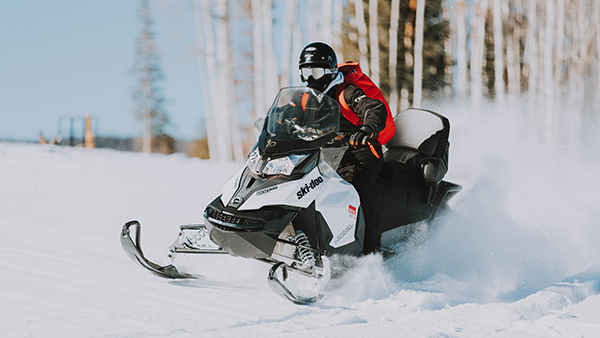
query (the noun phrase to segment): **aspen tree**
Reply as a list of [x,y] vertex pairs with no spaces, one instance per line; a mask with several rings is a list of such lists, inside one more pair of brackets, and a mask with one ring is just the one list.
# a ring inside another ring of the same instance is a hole
[[503,22],[501,0],[493,0],[493,5],[494,45],[495,78],[494,85],[496,98],[501,108],[504,103],[504,81],[503,77],[504,71],[504,58],[503,37],[502,20]]
[[364,14],[363,0],[354,0],[355,8],[355,16],[358,28],[358,42],[360,54],[360,62],[361,68],[365,74],[370,75],[369,69],[368,56],[367,38],[366,37],[367,33],[367,29],[365,21]]
[[415,61],[414,66],[414,75],[413,98],[413,107],[420,107],[422,98],[423,57],[422,53],[423,49],[424,20],[425,0],[417,0],[417,7],[415,23],[415,42],[414,57]]
[[472,109],[473,113],[477,114],[480,108],[482,97],[482,82],[483,62],[485,35],[485,23],[488,4],[488,0],[481,0],[476,7],[475,23],[472,28],[471,65],[471,95]]
[[400,0],[392,0],[391,7],[391,17],[389,33],[389,67],[390,89],[390,101],[389,105],[392,112],[395,113],[399,112],[398,101],[397,70],[396,72],[397,65],[398,47],[398,32],[400,17]]
[[255,106],[254,115],[254,120],[256,120],[265,114],[266,108],[265,104],[264,73],[263,66],[264,62],[263,51],[262,22],[262,0],[252,0],[251,4],[252,8],[253,26],[253,63],[254,69],[253,73],[254,77],[254,102]]
[[456,21],[457,43],[457,59],[458,93],[458,98],[461,103],[466,101],[467,97],[467,31],[466,26],[467,24],[465,12],[465,4],[464,0],[456,0]]
[[[194,16],[197,59],[200,79],[208,79],[209,84],[205,85],[205,81],[200,80],[202,92],[204,94],[203,101],[206,123],[206,131],[210,158],[214,159],[218,159],[217,137],[216,133],[217,129],[214,116],[215,110],[213,100],[216,89],[216,83],[211,83],[216,80],[216,75],[209,76],[209,55],[205,49],[206,44],[204,40],[205,34],[202,27],[202,11],[201,4],[196,0],[194,3]],[[211,62],[214,64],[214,54]],[[212,68],[213,72],[216,69]]]
[[369,0],[369,19],[370,61],[371,59],[370,68],[371,69],[370,76],[371,80],[377,85],[381,84],[380,83],[379,53],[378,24],[378,15],[377,10],[378,6],[378,0]]

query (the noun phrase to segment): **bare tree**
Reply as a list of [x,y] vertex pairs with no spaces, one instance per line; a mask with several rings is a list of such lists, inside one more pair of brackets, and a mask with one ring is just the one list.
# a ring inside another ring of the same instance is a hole
[[414,69],[413,106],[414,107],[420,107],[422,98],[422,85],[423,63],[423,57],[422,53],[423,49],[424,20],[425,0],[417,0],[416,16],[415,23],[415,30]]
[[529,6],[527,12],[528,23],[527,32],[525,62],[528,68],[528,112],[530,116],[532,116],[537,104],[538,81],[538,47],[537,24],[537,0],[529,0]]
[[342,36],[343,32],[342,28],[343,16],[343,4],[342,0],[334,0],[333,7],[333,45],[336,52],[338,58],[338,62],[343,62],[344,60],[342,52]]
[[494,86],[496,99],[502,108],[504,100],[504,81],[503,77],[504,71],[504,59],[503,36],[503,30],[502,23],[503,19],[502,10],[502,5],[501,0],[493,0],[493,14],[494,36],[494,55],[495,79]]
[[458,94],[458,98],[461,103],[466,101],[467,95],[467,31],[466,26],[467,24],[465,12],[465,5],[464,0],[456,0],[456,21],[457,43],[457,50]]
[[369,69],[368,56],[367,38],[366,37],[367,33],[367,29],[365,21],[364,14],[363,0],[354,0],[355,10],[355,16],[358,29],[358,40],[360,55],[360,61],[361,67],[364,73],[370,75]]
[[251,4],[252,8],[253,26],[253,63],[254,69],[253,73],[254,77],[254,102],[255,106],[254,115],[254,120],[256,120],[264,114],[266,109],[265,104],[264,77],[263,64],[264,64],[263,51],[262,26],[262,0],[252,0]]
[[332,45],[333,43],[333,37],[332,14],[333,16],[332,0],[322,0],[321,4],[323,9],[319,12],[322,13],[322,20],[320,20],[321,26],[320,30],[321,34],[321,40],[326,43]]
[[550,145],[553,129],[553,119],[554,95],[553,60],[552,60],[554,44],[555,15],[554,10],[554,0],[548,0],[546,3],[546,18],[544,30],[543,72],[544,86],[544,106],[546,139],[546,143]]
[[273,23],[271,6],[272,8],[272,0],[262,0],[263,8],[262,17],[264,40],[263,39],[264,47],[264,57],[265,65],[264,69],[265,77],[265,98],[264,96],[265,107],[268,107],[279,88],[277,69],[278,69],[273,46],[273,36],[272,31]]
[[379,85],[380,83],[379,53],[378,28],[378,15],[377,10],[378,6],[378,0],[369,0],[369,27],[370,49],[370,58],[371,62],[370,67],[371,71],[370,73],[370,77],[375,84]]
[[554,66],[554,77],[553,82],[555,88],[559,88],[563,78],[563,65],[565,61],[564,58],[564,50],[565,28],[565,0],[557,0],[557,5],[556,38],[556,52]]
[[317,12],[317,5],[316,0],[308,0],[308,13],[307,17],[308,35],[309,42],[313,42],[317,40],[319,35],[318,22],[316,14]]
[[233,159],[232,149],[232,142],[231,115],[232,103],[235,107],[235,101],[230,100],[230,95],[234,89],[229,86],[230,78],[232,75],[232,64],[229,55],[228,16],[227,18],[227,0],[218,0],[216,8],[217,21],[216,40],[216,55],[218,75],[217,76],[218,90],[219,92],[217,98],[220,102],[220,108],[222,109],[217,111],[217,122],[219,133],[222,136],[219,143],[223,142],[223,146],[220,149],[219,160],[229,160]]
[[474,113],[478,113],[481,104],[482,96],[482,82],[483,60],[485,40],[485,24],[488,5],[488,0],[481,0],[477,5],[475,9],[476,13],[475,18],[475,23],[472,28],[471,65],[471,97],[472,109]]
[[396,70],[397,66],[398,46],[398,32],[400,17],[400,0],[392,0],[391,7],[391,14],[389,34],[389,69],[390,91],[390,101],[389,105],[392,112],[395,113],[399,112],[398,101],[397,71]]
[[296,9],[297,5],[295,0],[290,0],[285,2],[285,19],[282,23],[283,25],[281,41],[282,50],[281,52],[282,72],[280,76],[280,86],[284,87],[290,85],[290,76],[292,68],[291,52],[292,28],[294,26],[297,14]]
[[[199,75],[200,79],[208,79],[210,85],[205,85],[205,81],[200,81],[202,88],[204,109],[206,121],[206,130],[208,147],[210,156],[215,159],[218,157],[217,138],[217,127],[215,123],[213,98],[215,94],[216,86],[216,74],[209,75],[211,69],[209,63],[215,64],[213,52],[211,62],[210,57],[206,50],[205,35],[202,23],[202,9],[198,0],[194,1],[194,18],[195,26],[196,48],[196,55],[198,63]],[[216,68],[216,64],[212,69],[213,73]]]
[[516,10],[513,13],[509,8],[508,11],[510,12],[509,17],[510,28],[506,43],[507,65],[507,84],[509,96],[509,100],[513,103],[516,98],[521,92],[521,37],[522,31],[521,26],[523,22],[521,10],[521,0],[515,0],[513,6],[510,6]]

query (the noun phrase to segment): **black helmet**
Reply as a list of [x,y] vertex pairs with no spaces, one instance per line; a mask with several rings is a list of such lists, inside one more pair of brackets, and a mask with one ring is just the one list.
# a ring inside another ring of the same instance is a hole
[[[322,91],[334,80],[337,75],[337,60],[335,52],[329,45],[321,42],[313,42],[304,47],[300,55],[299,62],[299,69],[302,82],[308,82],[309,87]],[[325,71],[317,73],[310,74],[308,71],[306,76],[302,74],[302,68],[321,68]]]
[[308,65],[321,66],[325,68],[337,68],[337,60],[335,52],[332,47],[324,43],[320,42],[313,42],[304,47],[300,55],[299,63],[299,67],[308,66]]

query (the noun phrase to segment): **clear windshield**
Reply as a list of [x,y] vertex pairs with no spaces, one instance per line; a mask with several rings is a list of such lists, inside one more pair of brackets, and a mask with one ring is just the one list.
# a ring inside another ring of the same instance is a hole
[[296,140],[313,141],[338,131],[340,117],[339,106],[335,100],[316,90],[305,87],[290,87],[281,89],[272,106],[269,112],[268,119],[267,131],[271,139],[281,141],[291,141]]

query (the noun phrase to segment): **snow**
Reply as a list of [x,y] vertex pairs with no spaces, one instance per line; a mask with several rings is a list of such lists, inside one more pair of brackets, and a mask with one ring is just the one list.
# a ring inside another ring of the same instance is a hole
[[178,155],[169,156],[15,143],[0,143],[0,337],[364,337],[600,337],[600,207],[596,194],[599,188],[593,159],[573,151],[556,151],[535,141],[512,119],[482,119],[476,129],[468,119],[444,111],[453,123],[448,180],[464,185],[464,190],[452,202],[453,211],[437,231],[417,233],[413,240],[397,246],[403,253],[385,262],[380,256],[364,256],[340,279],[329,284],[319,302],[306,306],[295,305],[271,292],[266,281],[268,266],[260,262],[227,256],[179,257],[176,262],[179,268],[206,276],[198,280],[172,281],[155,277],[133,263],[124,253],[118,240],[123,223],[136,218],[142,223],[142,247],[152,261],[163,263],[166,250],[176,237],[179,224],[200,223],[204,206],[219,194],[223,183],[240,168],[240,164],[211,162]]

